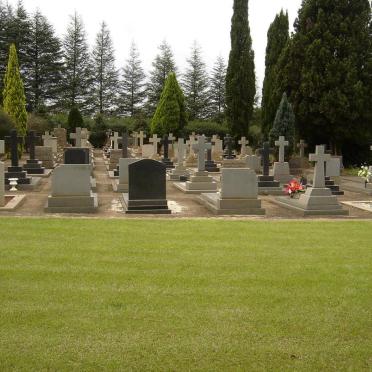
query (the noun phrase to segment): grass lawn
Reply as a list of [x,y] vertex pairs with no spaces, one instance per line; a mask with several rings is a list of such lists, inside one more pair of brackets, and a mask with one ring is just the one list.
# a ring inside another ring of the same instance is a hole
[[284,370],[329,371],[359,371],[372,370],[372,223],[355,221],[315,222],[192,220],[0,219],[0,370],[44,371],[131,370],[181,371],[186,370],[231,371]]

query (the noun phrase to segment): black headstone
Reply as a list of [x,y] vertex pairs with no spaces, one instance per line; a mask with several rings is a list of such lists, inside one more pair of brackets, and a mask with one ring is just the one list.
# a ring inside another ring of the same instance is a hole
[[269,142],[265,142],[262,149],[259,150],[260,154],[262,157],[263,171],[263,175],[265,176],[269,176],[270,162],[270,154],[273,153],[273,150],[270,146]]
[[[217,166],[217,165],[212,159],[212,147],[208,149],[207,150],[207,159],[205,162],[205,170],[209,172],[219,172],[220,170]],[[211,143],[211,145],[215,144],[212,142],[210,137],[209,137],[207,138],[206,139],[206,143]]]
[[23,143],[23,139],[22,137],[18,137],[17,132],[16,130],[12,130],[10,136],[5,137],[6,143],[10,145],[11,151],[11,163],[12,167],[18,167],[19,165],[18,145],[22,145]]
[[234,159],[235,157],[233,154],[233,149],[234,141],[232,137],[228,134],[228,136],[227,134],[224,140],[224,145],[225,143],[227,151],[227,155],[224,157],[227,159]]
[[174,168],[173,162],[169,159],[169,144],[170,144],[168,135],[164,135],[163,139],[161,140],[161,144],[162,144],[164,149],[162,162],[166,167],[167,168]]
[[29,149],[30,158],[23,166],[23,170],[24,170],[29,174],[38,175],[43,174],[45,173],[45,169],[46,168],[42,167],[42,162],[37,160],[35,157],[35,147],[36,143],[40,140],[40,136],[36,136],[34,131],[29,131],[29,132],[26,138],[26,143]]
[[128,134],[127,132],[123,132],[122,135],[122,141],[121,139],[122,147],[122,157],[124,158],[128,158]]
[[40,136],[35,135],[35,131],[31,130],[28,134],[26,138],[26,145],[28,146],[29,150],[30,160],[35,160],[35,147],[37,143],[40,139]]
[[156,213],[170,213],[167,203],[166,196],[166,166],[160,162],[149,159],[145,159],[129,164],[129,189],[126,213],[147,213],[151,214]]
[[89,148],[78,148],[74,147],[76,148],[65,148],[64,151],[64,164],[90,164]]

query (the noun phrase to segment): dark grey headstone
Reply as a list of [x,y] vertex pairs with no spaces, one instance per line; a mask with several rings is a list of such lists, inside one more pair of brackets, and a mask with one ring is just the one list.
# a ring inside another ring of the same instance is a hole
[[76,148],[65,148],[64,151],[64,164],[90,164],[89,148],[78,148],[74,147]]

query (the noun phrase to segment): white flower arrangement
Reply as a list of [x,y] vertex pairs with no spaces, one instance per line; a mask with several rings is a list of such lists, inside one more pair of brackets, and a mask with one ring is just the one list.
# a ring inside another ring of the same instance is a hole
[[368,183],[372,181],[372,173],[371,168],[365,165],[363,166],[362,166],[358,173],[358,176],[364,179],[366,183]]

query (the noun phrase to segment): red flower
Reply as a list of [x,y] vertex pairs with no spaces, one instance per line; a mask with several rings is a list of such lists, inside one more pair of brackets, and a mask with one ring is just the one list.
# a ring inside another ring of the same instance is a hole
[[304,190],[304,188],[302,184],[295,179],[292,179],[287,185],[285,191],[287,194],[292,196],[293,195],[297,193],[305,191]]

